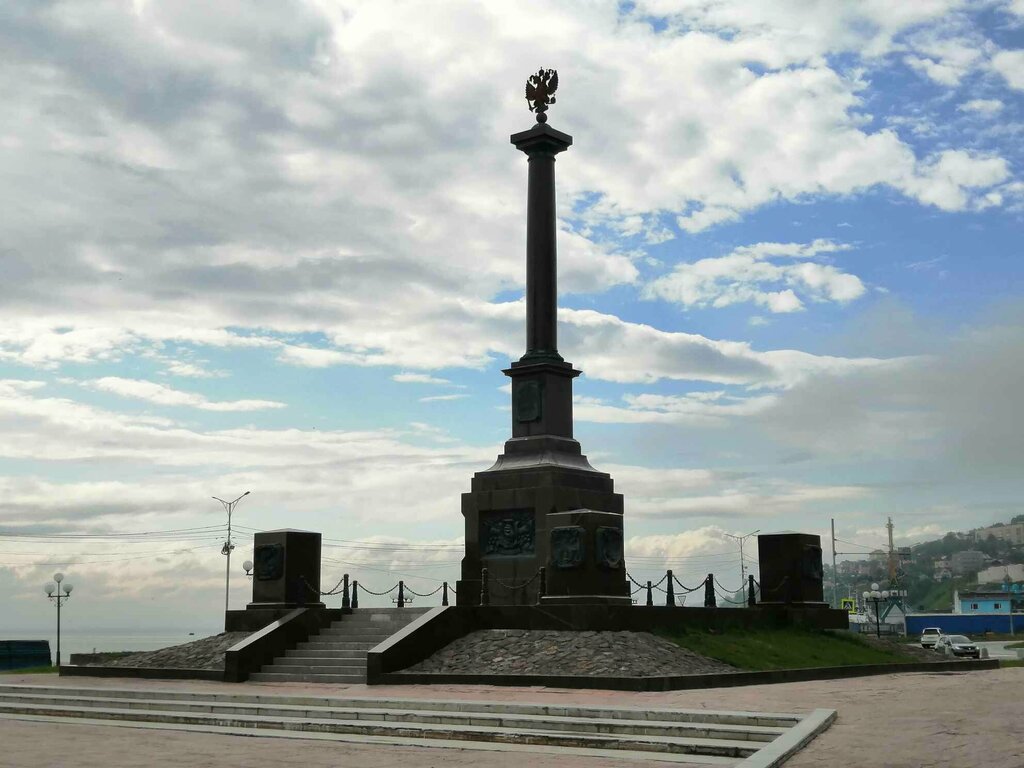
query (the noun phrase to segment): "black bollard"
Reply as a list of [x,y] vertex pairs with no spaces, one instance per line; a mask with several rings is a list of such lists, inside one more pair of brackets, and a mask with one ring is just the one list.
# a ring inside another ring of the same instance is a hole
[[397,608],[404,608],[405,604],[404,587],[404,581],[400,580],[398,584]]
[[350,591],[349,580],[349,576],[347,573],[343,575],[343,583],[342,610],[351,608]]
[[488,569],[485,567],[481,569],[481,581],[480,604],[481,606],[485,606],[489,605],[489,594],[488,573]]
[[541,604],[543,598],[546,594],[546,569],[542,566],[539,570],[539,583],[537,595],[537,605]]
[[754,577],[753,575],[748,575],[748,599],[747,601],[748,607],[756,607],[756,601]]
[[358,609],[358,581],[354,580],[352,583],[352,592],[351,607],[353,610]]
[[672,570],[667,570],[666,575],[667,588],[666,589],[666,606],[674,607],[675,605],[673,574]]
[[705,583],[705,592],[704,607],[709,608],[716,608],[717,606],[714,588],[714,579],[713,574],[708,574]]
[[647,594],[646,599],[646,606],[653,606],[653,591],[651,579],[647,581],[646,590]]
[[448,589],[448,583],[445,581],[442,586],[442,606],[449,606]]

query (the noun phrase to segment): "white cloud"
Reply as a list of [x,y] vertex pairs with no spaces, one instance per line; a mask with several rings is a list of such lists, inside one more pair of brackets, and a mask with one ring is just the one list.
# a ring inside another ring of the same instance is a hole
[[991,64],[994,70],[1003,76],[1009,86],[1016,90],[1024,90],[1024,50],[1004,50],[993,56]]
[[413,383],[433,385],[444,385],[453,386],[452,382],[447,379],[432,376],[427,374],[403,372],[392,376],[392,380],[401,383]]
[[469,396],[465,394],[449,394],[445,395],[439,395],[422,397],[417,400],[424,403],[428,402],[449,401],[463,399]]
[[160,405],[189,407],[207,411],[230,412],[276,409],[286,407],[285,403],[275,401],[259,400],[211,401],[199,394],[177,390],[155,382],[117,377],[103,377],[98,379],[80,382],[84,386],[97,390],[108,392],[124,397],[144,400]]
[[989,116],[999,113],[1005,106],[1003,102],[997,99],[973,99],[958,105],[957,109],[966,112],[973,112]]
[[[847,303],[862,296],[866,289],[859,278],[834,267],[807,260],[818,254],[840,251],[848,248],[824,239],[805,245],[797,244],[763,243],[738,248],[726,256],[709,258],[677,265],[672,272],[656,279],[645,287],[646,298],[659,298],[689,307],[721,307],[747,302],[761,306],[776,314],[801,310],[804,305],[797,293],[810,301]],[[781,264],[771,259],[802,259]]]

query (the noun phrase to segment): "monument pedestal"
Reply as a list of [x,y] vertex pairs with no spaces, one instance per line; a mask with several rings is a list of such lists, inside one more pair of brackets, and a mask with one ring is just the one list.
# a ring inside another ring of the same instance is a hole
[[545,568],[546,590],[541,602],[609,603],[630,601],[622,553],[622,495],[615,492],[612,477],[592,468],[575,440],[548,436],[529,438],[514,438],[506,442],[505,451],[491,468],[474,474],[470,492],[462,495],[462,512],[465,519],[466,554],[462,562],[462,577],[456,584],[457,605],[481,605],[481,570],[488,568],[488,603],[492,605],[537,605],[540,587],[539,568]]

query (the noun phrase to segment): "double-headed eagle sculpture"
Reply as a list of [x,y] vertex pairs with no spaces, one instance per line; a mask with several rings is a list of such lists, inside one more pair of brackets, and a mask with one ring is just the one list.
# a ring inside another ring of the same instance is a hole
[[558,87],[558,78],[557,71],[550,69],[539,69],[537,73],[531,76],[527,82],[525,92],[530,110],[536,112],[536,118],[538,123],[545,123],[547,119],[546,112],[550,104],[554,104],[556,100],[553,95]]

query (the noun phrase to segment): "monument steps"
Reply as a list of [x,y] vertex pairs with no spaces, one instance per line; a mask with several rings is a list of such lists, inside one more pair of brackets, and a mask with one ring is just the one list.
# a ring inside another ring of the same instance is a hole
[[830,722],[835,713],[821,709],[810,716],[693,710],[659,710],[594,708],[577,706],[445,700],[346,698],[215,693],[177,690],[82,688],[63,686],[0,685],[0,718],[87,722],[100,724],[257,735],[428,746],[549,752],[694,764],[770,766],[780,763],[758,759],[777,754],[783,757],[806,740]]
[[423,614],[430,609],[401,608],[367,608],[357,609],[319,632],[250,676],[250,680],[257,682],[298,682],[352,684],[363,684],[366,679],[366,655],[369,650]]

